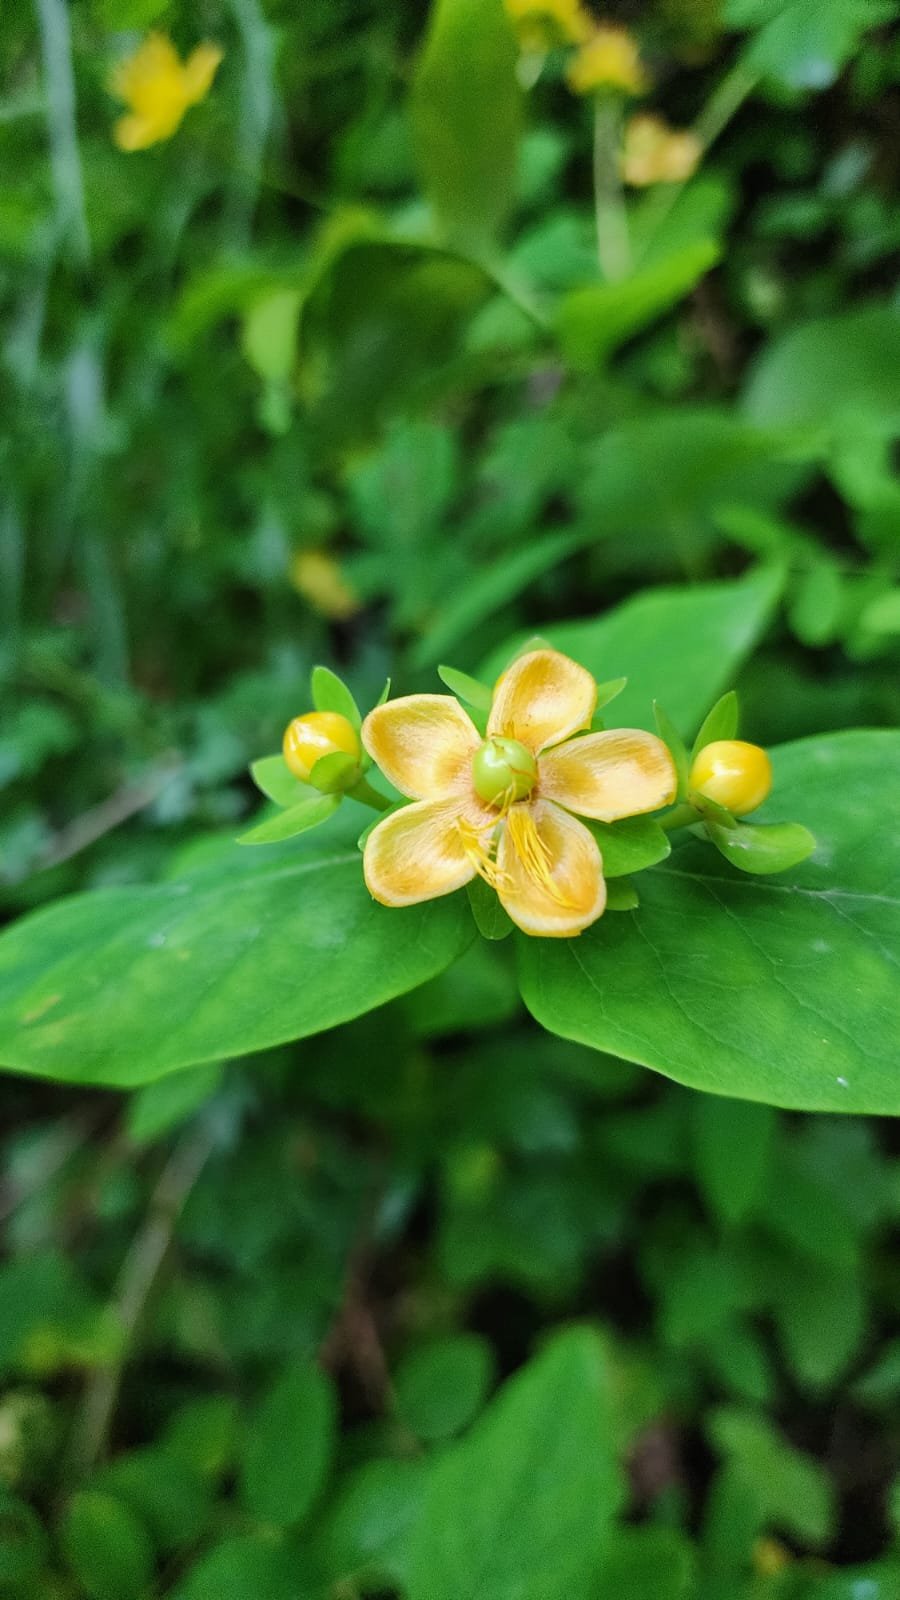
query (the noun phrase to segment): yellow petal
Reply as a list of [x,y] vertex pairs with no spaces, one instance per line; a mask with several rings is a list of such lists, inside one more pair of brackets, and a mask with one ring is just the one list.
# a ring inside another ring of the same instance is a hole
[[134,104],[147,94],[155,92],[158,86],[178,79],[182,72],[182,64],[172,43],[165,34],[151,33],[133,54],[117,63],[110,74],[109,85],[111,92],[128,104]]
[[448,801],[422,801],[404,807],[377,824],[366,840],[364,851],[364,876],[370,894],[382,904],[394,907],[407,906],[451,893],[472,880],[476,870],[464,832],[460,828],[462,801],[452,799]]
[[544,755],[539,762],[539,791],[542,797],[552,800],[578,814],[607,822],[652,811],[670,803],[675,798],[677,780],[671,755],[663,741],[654,735],[640,730],[610,730],[572,740]]
[[207,42],[197,46],[186,60],[183,73],[184,88],[187,102],[192,105],[202,101],[208,93],[218,67],[223,57],[223,50],[217,45]]
[[473,757],[481,742],[477,730],[457,700],[451,696],[424,694],[393,699],[376,708],[366,717],[361,730],[363,745],[371,757],[400,792],[415,799],[435,800],[471,793]]
[[126,152],[132,152],[148,148],[169,135],[159,131],[159,122],[153,119],[135,114],[126,114],[115,122],[113,130],[113,137],[118,148]]
[[536,753],[550,745],[561,742],[575,732],[589,726],[596,704],[597,694],[596,685],[590,673],[568,657],[552,649],[539,649],[519,657],[503,675],[497,685],[488,722],[488,733],[517,739]]
[[587,928],[602,914],[606,901],[601,855],[595,839],[584,825],[551,802],[539,800],[512,807],[503,828],[497,859],[499,898],[512,920],[527,934],[546,937],[572,937]]

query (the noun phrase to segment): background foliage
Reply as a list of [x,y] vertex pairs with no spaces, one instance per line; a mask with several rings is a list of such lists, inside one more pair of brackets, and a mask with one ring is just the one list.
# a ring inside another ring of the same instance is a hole
[[[669,1050],[687,1009],[710,1037],[678,1063],[685,1082],[740,1092],[719,1061],[741,1043],[769,1101],[837,1108],[894,1109],[896,871],[889,856],[898,708],[900,339],[894,286],[899,46],[894,5],[866,0],[674,0],[613,9],[641,40],[654,108],[711,143],[695,177],[628,195],[632,262],[618,281],[598,269],[594,238],[591,105],[569,94],[557,54],[526,94],[500,3],[439,0],[426,33],[421,7],[374,0],[39,1],[4,18],[0,112],[4,423],[0,574],[0,886],[9,920],[80,888],[105,891],[15,927],[0,956],[2,1059],[58,1081],[8,1077],[1,1200],[9,1250],[0,1274],[0,1594],[13,1600],[381,1600],[890,1599],[900,1595],[896,1237],[900,1179],[893,1123],[794,1113],[693,1092],[578,1042],[598,1027],[559,981],[553,1018],[521,981],[545,1034],[522,1009],[509,944],[472,943],[464,905],[398,919],[394,966],[365,944],[351,805],[321,831],[260,856],[232,845],[257,804],[245,770],[307,703],[310,666],[328,660],[370,706],[389,672],[402,692],[432,687],[438,661],[492,671],[513,638],[544,630],[603,677],[630,674],[620,720],[645,723],[656,692],[687,737],[721,689],[738,682],[747,737],[790,747],[779,755],[793,813],[826,834],[836,811],[867,896],[851,925],[836,904],[830,967],[796,895],[754,951],[711,926],[716,888],[698,883],[672,920],[666,867],[647,875],[646,953],[617,963],[628,1023],[603,1008],[604,1047],[669,1070],[637,1009],[663,971],[675,1000],[656,1020]],[[113,146],[108,70],[155,25],[186,51],[208,36],[226,52],[212,91],[170,142],[130,155]],[[117,1007],[123,947],[146,941],[147,1010]],[[739,1002],[758,962],[786,988],[765,1018]],[[820,1008],[861,1074],[825,1070]],[[217,988],[264,929],[263,959],[225,999]],[[615,964],[624,921],[610,914],[598,949]],[[358,971],[336,956],[353,925]],[[815,986],[813,1020],[789,999]]]

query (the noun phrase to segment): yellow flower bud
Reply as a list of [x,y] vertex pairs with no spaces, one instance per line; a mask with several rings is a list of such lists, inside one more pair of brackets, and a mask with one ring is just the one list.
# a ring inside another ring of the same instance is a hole
[[587,42],[583,44],[574,58],[567,74],[569,86],[576,94],[586,94],[608,89],[631,95],[643,94],[648,87],[648,80],[641,63],[636,41],[627,29],[613,25],[603,25],[596,28]]
[[541,54],[561,43],[580,44],[591,34],[591,20],[578,0],[504,0],[506,11],[516,30],[522,50]]
[[772,786],[772,770],[768,754],[759,746],[741,740],[722,740],[712,742],[699,751],[691,767],[689,786],[693,790],[740,816],[756,810],[767,798]]
[[291,772],[301,780],[307,781],[316,763],[325,756],[340,753],[349,755],[357,759],[362,755],[358,734],[348,719],[339,713],[311,711],[292,720],[285,732],[283,743],[284,759]]
[[290,580],[295,590],[319,613],[329,619],[344,620],[355,614],[360,608],[360,600],[345,579],[337,562],[324,550],[306,549],[295,553],[290,566]]
[[645,112],[631,118],[626,126],[622,159],[622,172],[626,182],[635,188],[660,183],[684,182],[694,174],[702,153],[702,146],[696,135],[688,130],[674,130],[660,117]]
[[473,781],[475,792],[484,803],[503,809],[515,802],[528,798],[537,782],[537,765],[534,755],[519,741],[511,738],[494,736],[484,742],[476,752],[473,761]]

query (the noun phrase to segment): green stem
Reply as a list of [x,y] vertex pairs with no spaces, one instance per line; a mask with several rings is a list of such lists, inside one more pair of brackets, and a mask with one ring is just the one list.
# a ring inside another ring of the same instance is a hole
[[694,824],[698,821],[698,814],[694,806],[687,802],[683,802],[675,807],[668,813],[658,819],[660,827],[667,831],[671,831]]
[[347,791],[349,797],[377,811],[384,811],[390,808],[395,802],[369,785],[365,778],[360,778],[354,788]]
[[622,107],[620,97],[603,91],[595,96],[594,111],[593,168],[595,215],[598,262],[605,277],[610,282],[621,281],[631,270],[631,247],[619,168]]

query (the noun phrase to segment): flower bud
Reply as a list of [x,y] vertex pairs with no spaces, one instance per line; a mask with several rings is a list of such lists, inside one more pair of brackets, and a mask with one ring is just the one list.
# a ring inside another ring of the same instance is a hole
[[769,795],[772,784],[772,770],[768,754],[759,746],[741,740],[718,740],[707,745],[699,751],[693,762],[690,773],[690,789],[726,808],[740,817],[756,810]]
[[283,742],[284,759],[291,772],[299,779],[308,781],[316,763],[324,757],[337,754],[348,755],[357,760],[361,757],[361,746],[357,732],[349,720],[339,713],[311,711],[292,720],[285,732]]
[[537,765],[534,755],[518,740],[502,737],[493,737],[486,740],[475,754],[473,762],[473,783],[477,795],[486,804],[502,807],[526,798],[531,794],[537,779]]

